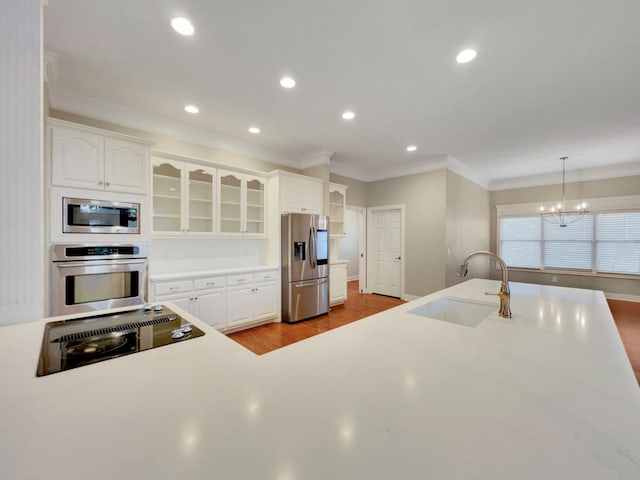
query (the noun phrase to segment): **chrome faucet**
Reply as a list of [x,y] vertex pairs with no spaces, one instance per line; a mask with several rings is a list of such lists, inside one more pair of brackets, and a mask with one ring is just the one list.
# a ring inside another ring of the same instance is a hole
[[485,295],[498,295],[500,300],[499,316],[505,318],[511,318],[512,316],[510,308],[510,293],[508,277],[508,269],[504,261],[500,257],[489,251],[477,251],[468,255],[460,266],[457,272],[457,276],[462,277],[466,277],[468,270],[468,263],[469,259],[475,256],[480,255],[488,256],[496,261],[500,265],[502,273],[502,280],[499,293],[495,294],[485,292]]

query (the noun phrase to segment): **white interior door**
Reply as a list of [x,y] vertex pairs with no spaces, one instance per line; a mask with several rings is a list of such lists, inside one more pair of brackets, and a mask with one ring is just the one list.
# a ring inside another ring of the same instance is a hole
[[397,297],[402,297],[403,271],[403,214],[402,207],[377,207],[369,210],[368,227],[368,265],[368,288],[370,292]]

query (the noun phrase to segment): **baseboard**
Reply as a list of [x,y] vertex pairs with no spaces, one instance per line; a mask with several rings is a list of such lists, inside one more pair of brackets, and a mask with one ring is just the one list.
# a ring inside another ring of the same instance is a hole
[[265,319],[245,324],[242,325],[229,327],[225,329],[218,330],[225,335],[233,333],[263,325],[270,323],[279,322],[279,318],[277,317],[275,318]]
[[417,299],[421,297],[420,296],[410,295],[406,294],[401,297],[401,299],[405,301],[412,301]]
[[352,276],[348,276],[347,281],[350,281],[359,280],[359,275],[350,275]]
[[607,299],[618,300],[634,302],[640,302],[640,296],[636,295],[618,294],[616,293],[604,292]]

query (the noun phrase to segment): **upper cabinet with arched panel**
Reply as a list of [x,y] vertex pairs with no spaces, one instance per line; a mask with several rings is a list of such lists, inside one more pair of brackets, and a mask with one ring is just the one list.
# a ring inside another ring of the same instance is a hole
[[346,206],[346,194],[347,186],[334,183],[329,183],[329,207],[330,237],[345,237],[344,221]]
[[255,174],[224,170],[218,170],[218,234],[226,236],[241,236],[264,237],[266,233],[266,178]]
[[198,235],[212,235],[215,231],[215,210],[216,168],[183,161],[174,155],[169,158],[154,156],[152,160],[152,200],[153,232],[156,236],[161,235],[179,234]]
[[144,141],[84,126],[79,126],[50,118],[49,122],[51,169],[51,181],[53,186],[138,194],[147,194],[148,151],[149,145]]

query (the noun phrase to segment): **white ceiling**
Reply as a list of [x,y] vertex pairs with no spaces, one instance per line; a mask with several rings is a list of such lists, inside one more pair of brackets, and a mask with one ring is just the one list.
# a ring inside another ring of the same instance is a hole
[[[294,166],[309,153],[320,150],[332,151],[331,171],[367,181],[446,165],[491,188],[560,181],[561,164],[558,158],[567,155],[567,179],[640,174],[640,35],[638,31],[640,4],[637,0],[286,0],[50,0],[44,10],[44,48],[54,56],[50,85],[51,107],[134,127],[163,132]],[[169,27],[170,18],[180,15],[190,18],[197,32],[191,38],[178,35]],[[476,61],[462,65],[454,61],[457,53],[468,46],[479,51]],[[282,74],[291,74],[297,81],[296,89],[284,90],[278,83]],[[352,122],[343,121],[340,114],[349,107],[357,114]],[[188,102],[200,106],[196,117],[182,110]],[[257,137],[246,131],[253,124],[263,130]],[[416,144],[419,150],[410,154],[403,151],[408,144]]]

